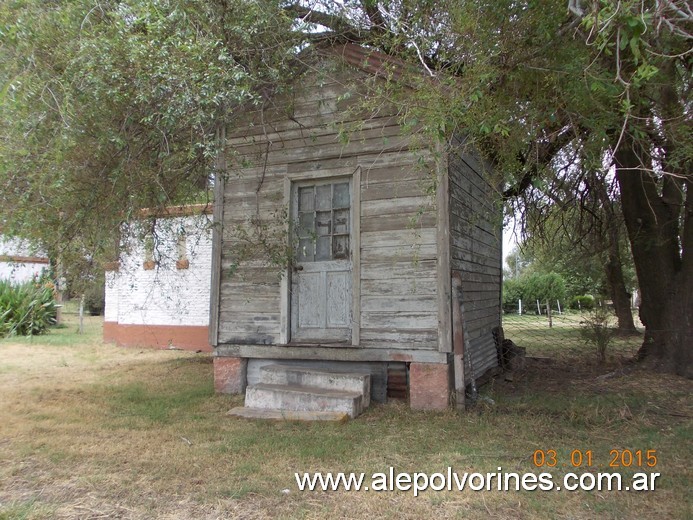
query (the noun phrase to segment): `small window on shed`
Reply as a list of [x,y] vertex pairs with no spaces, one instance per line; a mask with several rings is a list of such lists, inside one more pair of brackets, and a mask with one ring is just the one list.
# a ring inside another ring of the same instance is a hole
[[187,254],[187,239],[185,231],[181,230],[178,235],[176,244],[177,254],[176,269],[189,269],[189,260]]

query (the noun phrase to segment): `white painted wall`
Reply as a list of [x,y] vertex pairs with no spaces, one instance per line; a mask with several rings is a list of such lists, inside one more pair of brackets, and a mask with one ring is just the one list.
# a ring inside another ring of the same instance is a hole
[[47,263],[17,262],[5,261],[1,258],[7,256],[44,257],[44,253],[35,251],[27,242],[19,239],[0,236],[0,280],[9,280],[16,283],[20,283],[32,280],[34,276],[40,276],[43,271],[49,267]]
[[[154,258],[159,262],[153,270],[145,270],[143,266],[145,259],[145,247],[142,241],[133,236],[129,237],[121,253],[119,270],[106,272],[105,311],[105,321],[119,324],[205,326],[209,324],[209,301],[210,295],[212,244],[211,216],[205,215],[160,218],[157,222]],[[184,230],[186,237],[186,253],[189,264],[188,269],[177,269],[179,233]]]

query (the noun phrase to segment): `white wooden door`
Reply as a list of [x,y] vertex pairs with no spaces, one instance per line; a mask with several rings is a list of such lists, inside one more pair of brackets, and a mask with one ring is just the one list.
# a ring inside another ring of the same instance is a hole
[[351,184],[349,180],[329,180],[316,182],[295,184],[293,191],[292,201],[296,248],[295,263],[292,272],[291,295],[291,342],[350,342],[352,327],[352,303],[351,224]]

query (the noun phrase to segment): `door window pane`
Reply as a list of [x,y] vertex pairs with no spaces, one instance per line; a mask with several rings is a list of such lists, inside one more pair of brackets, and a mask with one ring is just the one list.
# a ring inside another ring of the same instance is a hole
[[349,209],[344,209],[342,210],[335,210],[333,214],[333,221],[334,233],[339,234],[349,233]]
[[321,236],[317,238],[315,260],[319,261],[331,260],[330,249],[331,236]]
[[332,216],[330,211],[326,211],[322,212],[317,212],[316,217],[316,232],[318,236],[325,236],[331,234],[332,222]]
[[299,262],[308,262],[313,261],[314,256],[313,253],[313,241],[310,237],[305,239],[300,239],[299,242],[297,254],[297,258]]
[[334,259],[348,259],[349,255],[349,235],[337,235],[333,237],[333,248],[332,255]]
[[332,184],[327,184],[325,185],[320,185],[316,187],[316,209],[321,210],[330,210],[332,205],[331,203],[332,195]]
[[312,211],[314,208],[314,187],[303,187],[299,188],[299,211]]
[[348,208],[350,204],[349,184],[347,183],[334,184],[333,203],[333,208]]
[[310,237],[314,232],[314,213],[310,212],[311,213],[299,213],[299,217],[298,236],[302,238],[305,237]]

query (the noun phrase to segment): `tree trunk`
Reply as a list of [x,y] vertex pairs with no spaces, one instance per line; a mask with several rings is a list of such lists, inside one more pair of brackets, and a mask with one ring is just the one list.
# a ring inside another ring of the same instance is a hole
[[634,334],[638,332],[635,326],[631,309],[631,298],[625,286],[621,261],[620,256],[616,257],[612,256],[611,248],[618,248],[618,244],[610,244],[609,259],[605,267],[607,281],[618,322],[619,333],[624,334]]
[[667,196],[666,180],[660,194],[655,176],[643,166],[648,164],[645,150],[639,149],[637,143],[626,136],[615,154],[616,176],[621,192],[623,213],[633,254],[634,263],[642,296],[640,318],[646,328],[644,342],[638,353],[638,359],[651,361],[659,369],[693,378],[691,363],[693,341],[693,303],[690,296],[693,291],[693,200],[691,179],[687,178],[682,182],[678,198]]
[[590,188],[595,191],[604,213],[607,236],[606,238],[608,254],[608,260],[605,266],[605,275],[617,318],[619,332],[625,334],[632,334],[637,332],[634,322],[631,307],[631,299],[625,285],[620,248],[622,222],[614,208],[605,183],[602,178],[594,178],[590,180]]

